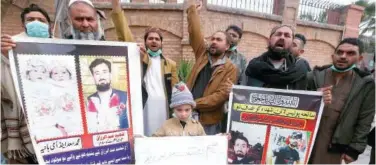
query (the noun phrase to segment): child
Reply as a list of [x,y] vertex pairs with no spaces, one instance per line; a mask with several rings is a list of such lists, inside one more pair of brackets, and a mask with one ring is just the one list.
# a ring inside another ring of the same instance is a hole
[[50,78],[54,80],[55,81],[67,81],[72,79],[72,77],[71,72],[68,70],[69,69],[63,66],[56,66],[52,68],[50,72]]
[[44,62],[41,61],[37,59],[31,59],[27,62],[26,77],[27,79],[34,82],[39,81],[45,80],[47,77],[47,70],[45,66]]
[[180,82],[173,87],[170,108],[172,108],[174,112],[173,115],[174,117],[166,121],[152,136],[156,137],[171,136],[206,136],[205,132],[201,124],[197,121],[192,118],[192,110],[196,105],[196,104],[191,93],[187,87],[184,83]]

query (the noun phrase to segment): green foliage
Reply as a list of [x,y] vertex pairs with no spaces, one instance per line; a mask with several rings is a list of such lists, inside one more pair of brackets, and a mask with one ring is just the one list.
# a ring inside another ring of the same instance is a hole
[[186,83],[188,77],[191,72],[193,66],[193,62],[189,60],[181,60],[179,65],[178,68],[178,76],[181,82],[182,81]]

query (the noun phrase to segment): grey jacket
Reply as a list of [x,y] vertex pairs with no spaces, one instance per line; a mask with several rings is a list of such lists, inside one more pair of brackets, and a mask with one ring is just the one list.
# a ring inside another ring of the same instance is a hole
[[[368,73],[362,71],[355,67],[354,72],[356,73],[354,81],[348,98],[342,110],[332,137],[331,144],[328,149],[330,151],[344,153],[350,156],[356,160],[359,154],[363,153],[367,145],[367,136],[371,128],[371,124],[374,118],[375,112],[375,85],[373,77]],[[325,66],[320,68],[314,68],[314,70],[307,75],[308,83],[308,90],[316,90],[324,85],[325,74],[325,70],[331,66]]]
[[247,76],[245,75],[245,71],[247,66],[247,62],[246,57],[235,49],[234,51],[229,51],[229,58],[233,64],[235,64],[238,70],[238,85],[246,85]]

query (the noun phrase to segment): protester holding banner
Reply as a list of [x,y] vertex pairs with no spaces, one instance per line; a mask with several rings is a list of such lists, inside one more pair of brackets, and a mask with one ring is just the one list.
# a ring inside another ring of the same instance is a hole
[[184,83],[180,82],[173,87],[170,108],[174,110],[173,117],[165,122],[162,127],[157,130],[153,135],[157,137],[166,136],[202,136],[206,135],[204,130],[201,124],[196,120],[192,119],[192,113],[193,109],[196,105],[196,104],[191,93],[187,87]]
[[304,68],[300,68],[299,65],[296,65],[296,59],[291,54],[289,50],[292,44],[294,36],[294,28],[288,25],[280,25],[273,28],[270,34],[268,45],[268,51],[262,54],[262,55],[251,60],[248,65],[245,73],[248,77],[247,86],[274,88],[283,89],[305,90],[306,84],[305,78],[306,74]]
[[312,72],[308,74],[308,89],[313,90],[329,86],[333,86],[332,91],[333,99],[331,104],[325,106],[317,136],[310,160],[310,163],[317,164],[341,164],[341,160],[350,163],[357,160],[359,154],[363,153],[367,144],[367,136],[371,128],[371,124],[374,118],[375,110],[375,85],[371,74],[362,71],[356,67],[356,63],[363,58],[363,46],[360,40],[356,38],[346,38],[340,42],[332,56],[333,64],[328,66],[316,67]]
[[[2,142],[2,152],[8,159],[9,163],[37,163],[35,158],[34,151],[31,141],[24,114],[17,96],[15,86],[12,77],[8,57],[8,51],[15,47],[15,44],[9,35],[3,35],[1,38],[1,50],[2,54],[1,59],[1,73],[2,77],[1,82],[2,86],[1,113],[1,125],[4,126],[1,132]],[[32,37],[45,38],[51,37],[51,20],[45,10],[34,4],[32,4],[27,8],[25,8],[21,14],[22,26],[24,27],[25,31],[13,37],[22,38]]]
[[192,46],[196,61],[188,79],[187,84],[192,93],[197,105],[195,110],[199,113],[199,121],[203,124],[206,134],[211,135],[215,135],[221,131],[221,122],[224,112],[224,104],[228,97],[232,83],[236,83],[237,79],[237,67],[225,56],[225,52],[230,48],[231,38],[226,32],[217,32],[212,35],[209,50],[205,45],[204,38],[200,28],[200,21],[198,11],[201,8],[202,4],[196,5],[196,0],[189,0],[189,8],[187,9],[188,17],[188,28],[190,41],[190,45]]
[[[150,136],[162,125],[164,121],[170,117],[170,110],[168,107],[171,96],[171,92],[173,85],[177,83],[178,79],[176,67],[176,63],[163,55],[162,50],[163,35],[160,29],[152,27],[146,30],[144,37],[144,41],[147,51],[147,55],[142,55],[142,89],[144,112],[144,133],[146,136]],[[112,17],[118,37],[119,41],[133,42],[133,37],[124,15],[121,9],[119,0],[113,0],[113,10]],[[142,50],[140,54],[143,54]]]

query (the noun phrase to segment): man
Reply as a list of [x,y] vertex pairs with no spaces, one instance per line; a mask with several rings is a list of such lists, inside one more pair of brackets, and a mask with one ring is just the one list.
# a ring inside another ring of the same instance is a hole
[[230,160],[230,163],[233,164],[254,164],[255,162],[248,156],[247,156],[250,149],[250,146],[248,141],[247,138],[242,135],[238,135],[240,136],[237,136],[234,142],[234,150],[236,157],[236,159],[234,160]]
[[[22,27],[24,28],[24,31],[17,35],[13,36],[14,37],[20,38],[31,37],[44,38],[48,38],[52,37],[51,30],[52,32],[53,26],[51,20],[46,11],[35,4],[31,4],[29,7],[25,8],[21,14]],[[9,35],[3,35],[1,38],[1,53],[6,56],[8,55],[8,51],[15,47],[15,44],[11,38],[13,38]]]
[[296,65],[300,66],[305,69],[306,72],[310,72],[311,70],[310,66],[307,60],[301,57],[301,56],[304,52],[304,47],[306,43],[306,39],[304,35],[300,34],[295,34],[292,46],[291,46],[290,50],[293,56],[294,55],[296,59]]
[[196,61],[190,74],[187,81],[187,85],[190,89],[197,104],[196,109],[199,115],[199,120],[202,124],[207,135],[215,135],[221,131],[221,122],[224,112],[224,104],[228,97],[232,83],[237,82],[237,70],[235,65],[225,56],[225,52],[229,49],[231,42],[230,36],[225,32],[217,32],[212,35],[209,48],[205,47],[205,43],[204,38],[201,32],[199,15],[197,10],[201,9],[202,4],[196,5],[196,0],[189,0],[189,7],[187,11],[188,15],[188,28],[190,41],[190,45],[192,46]]
[[319,128],[317,134],[314,147],[311,154],[310,163],[317,164],[341,164],[341,160],[350,163],[358,159],[358,155],[365,150],[367,143],[367,136],[371,128],[371,124],[374,118],[375,110],[375,86],[374,81],[371,75],[356,68],[356,63],[362,59],[363,46],[360,40],[356,38],[345,38],[340,42],[332,56],[333,64],[319,68],[314,68],[313,72],[308,74],[308,89],[315,90],[328,86],[332,86],[332,103],[325,106],[323,112]]
[[90,133],[109,131],[128,128],[128,120],[126,108],[127,102],[127,95],[125,91],[118,90],[111,87],[111,62],[107,60],[101,58],[97,58],[90,64],[89,68],[96,86],[97,92],[96,92],[88,97],[87,111],[88,127]]
[[302,140],[302,133],[300,132],[293,132],[288,139],[289,139],[287,146],[281,147],[275,150],[273,150],[273,157],[276,157],[274,164],[299,164],[300,162],[300,158],[299,154],[297,150],[299,142],[297,142]]
[[251,86],[273,88],[284,89],[305,90],[306,86],[306,82],[305,79],[306,73],[303,68],[296,64],[296,60],[289,51],[290,47],[291,47],[294,35],[294,31],[292,27],[288,25],[280,25],[273,28],[270,34],[268,45],[268,51],[262,54],[262,55],[251,60],[248,65],[246,70],[246,74],[248,78],[247,85]]
[[[8,51],[15,47],[15,44],[9,35],[3,35],[1,38],[1,82],[2,86],[1,90],[2,95],[1,100],[1,121],[2,129],[1,133],[2,141],[1,145],[4,156],[8,158],[8,163],[19,164],[23,163],[30,164],[37,163],[34,150],[31,141],[24,114],[21,108],[20,102],[17,97],[15,88],[10,69],[8,57]],[[30,37],[47,38],[51,37],[51,31],[52,27],[51,20],[46,11],[35,4],[32,4],[23,10],[21,14],[22,27],[24,28],[24,32],[12,37],[25,38]]]
[[[162,126],[163,124],[172,114],[169,108],[173,86],[179,81],[177,74],[176,63],[164,55],[162,50],[163,36],[160,29],[152,27],[152,28],[147,29],[144,35],[145,52],[142,51],[143,46],[141,46],[142,90],[143,102],[144,112],[143,110],[144,118],[144,133],[146,136],[150,136]],[[119,0],[112,0],[113,12],[112,17],[118,37],[118,41],[134,42],[133,37],[123,12],[120,6]]]
[[241,28],[235,25],[230,25],[226,30],[226,32],[230,35],[232,39],[232,43],[230,46],[230,47],[228,55],[229,59],[237,66],[238,72],[238,79],[237,84],[240,85],[246,85],[245,69],[246,69],[247,62],[246,57],[237,50],[237,46],[241,39],[243,34],[243,32]]
[[93,3],[89,0],[70,0],[69,4],[68,5],[68,10],[69,14],[68,15],[71,26],[70,28],[71,32],[71,34],[67,36],[63,37],[69,39],[86,40],[105,40],[104,35],[104,31],[102,28],[100,21],[100,16],[97,12],[97,11],[94,7]]

